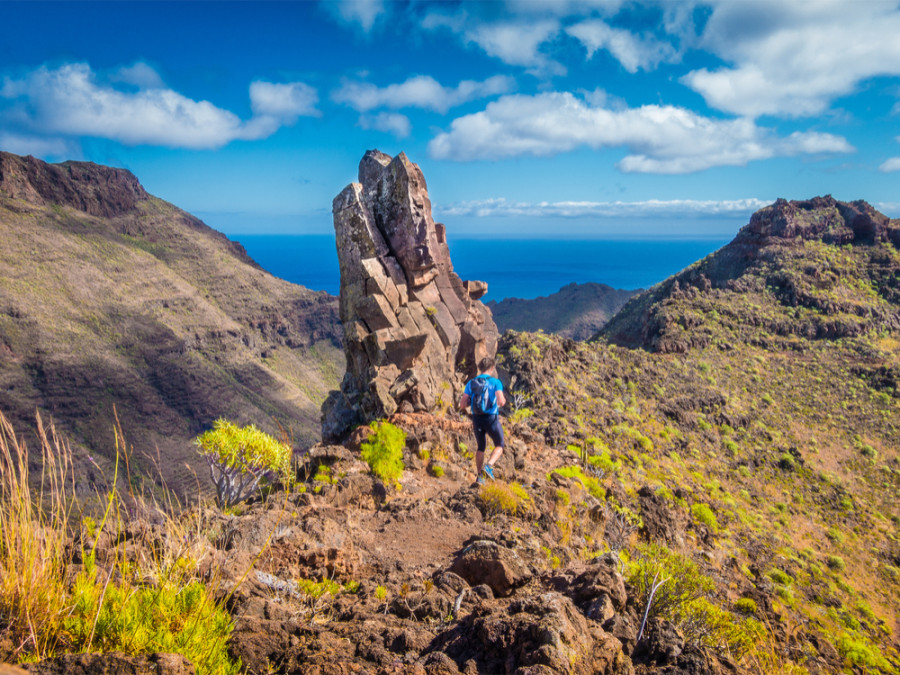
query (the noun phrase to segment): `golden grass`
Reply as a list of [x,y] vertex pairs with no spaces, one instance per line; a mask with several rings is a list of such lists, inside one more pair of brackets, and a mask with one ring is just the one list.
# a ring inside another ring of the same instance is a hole
[[29,454],[24,441],[16,437],[12,424],[0,413],[0,629],[11,642],[16,653],[46,654],[53,651],[59,627],[67,611],[66,568],[69,557],[66,551],[67,530],[72,504],[68,484],[72,479],[71,453],[67,444],[61,440],[52,424],[46,429],[39,415],[37,421],[42,463],[41,479],[36,494],[29,482]]

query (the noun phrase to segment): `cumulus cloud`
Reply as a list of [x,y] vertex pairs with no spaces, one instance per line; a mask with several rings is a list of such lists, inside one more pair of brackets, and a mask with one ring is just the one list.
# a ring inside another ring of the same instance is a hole
[[718,201],[706,200],[652,200],[633,202],[616,201],[612,202],[578,201],[544,202],[515,202],[500,198],[486,200],[463,202],[436,209],[441,217],[465,216],[566,217],[596,217],[600,218],[649,217],[657,218],[742,216],[750,214],[772,202],[754,198]]
[[879,170],[883,172],[889,172],[900,171],[900,157],[894,157],[886,160],[879,166]]
[[100,79],[86,63],[75,63],[52,69],[43,67],[20,79],[6,78],[0,90],[0,97],[10,100],[10,108],[4,112],[4,117],[25,128],[32,134],[58,136],[88,136],[111,139],[130,145],[154,145],[200,149],[218,148],[234,140],[254,140],[269,136],[281,126],[293,123],[299,115],[314,114],[314,91],[300,83],[281,85],[255,81],[250,88],[251,102],[256,116],[244,122],[238,116],[207,101],[196,101],[170,89],[155,86],[134,91],[123,91]]
[[846,153],[854,150],[843,137],[817,132],[797,132],[783,138],[745,118],[726,120],[706,118],[686,109],[670,106],[648,105],[637,108],[611,109],[588,103],[568,92],[533,95],[509,95],[487,105],[486,110],[458,118],[451,123],[450,131],[438,134],[429,144],[429,152],[434,158],[455,160],[496,159],[525,155],[549,156],[587,146],[594,149],[625,147],[631,152],[616,165],[624,172],[680,174],[699,171],[718,166],[741,166],[751,161],[780,156],[814,153]]
[[327,9],[332,15],[344,22],[357,25],[365,32],[370,32],[379,16],[387,11],[384,0],[322,0],[321,5]]
[[254,81],[250,87],[251,107],[255,115],[268,116],[287,121],[294,121],[301,116],[320,116],[320,112],[316,108],[318,101],[318,93],[313,87],[301,82],[279,84],[262,81]]
[[761,0],[753,2],[722,2],[715,4],[698,45],[734,65],[713,70],[702,68],[689,73],[681,80],[703,96],[710,106],[743,116],[775,115],[793,117],[814,115],[823,112],[835,98],[852,93],[864,80],[878,76],[900,76],[900,11],[894,2],[846,2],[842,0]]
[[383,112],[372,116],[368,115],[364,115],[360,117],[359,125],[364,129],[372,129],[383,132],[390,133],[399,138],[404,138],[410,135],[411,129],[411,125],[410,121],[406,116],[399,113],[391,113]]
[[556,37],[560,30],[561,24],[557,18],[550,17],[486,21],[463,10],[454,14],[431,12],[423,20],[421,26],[427,30],[446,28],[460,35],[465,43],[476,45],[490,56],[497,58],[506,64],[525,67],[530,73],[540,76],[565,74],[566,69],[541,51],[541,46]]
[[586,48],[589,60],[599,49],[605,49],[622,64],[629,73],[636,73],[639,69],[650,70],[660,63],[673,60],[677,55],[676,50],[669,44],[660,41],[651,36],[640,37],[626,30],[612,27],[604,21],[594,19],[581,22],[566,28],[566,33],[579,40]]
[[481,82],[468,80],[461,81],[456,87],[446,87],[430,76],[412,76],[403,83],[389,85],[381,88],[367,82],[347,82],[332,94],[332,98],[337,102],[347,104],[361,112],[379,108],[399,109],[409,107],[415,107],[429,109],[444,113],[449,109],[471,100],[506,93],[514,89],[514,82],[511,77],[495,76]]
[[111,75],[110,82],[119,82],[136,86],[142,88],[164,88],[164,82],[156,70],[144,62],[137,62],[131,66],[120,68]]

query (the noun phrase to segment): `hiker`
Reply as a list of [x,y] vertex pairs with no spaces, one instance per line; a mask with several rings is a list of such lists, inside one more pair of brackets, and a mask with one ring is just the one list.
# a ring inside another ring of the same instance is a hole
[[[487,356],[478,363],[478,375],[467,383],[459,403],[459,409],[464,412],[471,403],[471,416],[478,449],[475,453],[477,481],[479,485],[484,483],[484,476],[494,479],[493,467],[503,453],[504,437],[502,426],[499,417],[499,407],[506,405],[502,382],[494,376],[496,372],[494,358]],[[483,462],[488,434],[493,442],[494,449],[487,462]]]

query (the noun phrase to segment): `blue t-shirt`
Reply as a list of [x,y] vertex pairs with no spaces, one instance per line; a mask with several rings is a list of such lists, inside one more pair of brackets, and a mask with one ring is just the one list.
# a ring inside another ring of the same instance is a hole
[[[486,374],[482,374],[477,376],[479,378],[487,379],[495,394],[492,398],[493,402],[493,407],[483,413],[486,414],[495,415],[499,413],[499,407],[497,403],[496,394],[497,391],[503,391],[503,387],[502,382],[498,379]],[[470,407],[472,394],[471,387],[472,379],[465,385],[464,394],[470,397]]]

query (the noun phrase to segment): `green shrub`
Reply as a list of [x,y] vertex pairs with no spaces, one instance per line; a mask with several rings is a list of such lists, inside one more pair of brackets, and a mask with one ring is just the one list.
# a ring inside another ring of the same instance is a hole
[[437,478],[440,478],[444,476],[445,472],[444,468],[440,465],[436,464],[432,464],[430,467],[430,471],[433,476]]
[[826,537],[830,540],[835,543],[840,543],[844,541],[844,536],[842,532],[836,528],[832,527],[826,533]]
[[750,616],[757,614],[758,608],[757,604],[752,598],[739,598],[734,604],[734,608],[737,613]]
[[397,482],[402,474],[404,467],[402,456],[406,438],[406,432],[390,423],[382,421],[383,422],[373,422],[369,425],[375,432],[368,440],[361,444],[361,457],[369,464],[371,471],[385,482]]
[[847,664],[852,667],[862,667],[866,673],[874,671],[888,673],[896,671],[882,654],[879,648],[860,637],[856,637],[845,634],[838,641],[836,646],[839,653],[844,657]]
[[778,462],[778,467],[786,471],[793,471],[795,468],[795,461],[793,456],[789,453],[784,452],[780,456]]
[[767,572],[767,576],[774,582],[783,586],[787,586],[793,583],[793,578],[785,572],[777,568],[773,568]]
[[239,665],[229,660],[226,644],[233,626],[230,616],[212,597],[203,583],[184,579],[177,566],[155,586],[142,586],[126,578],[114,584],[106,584],[106,575],[99,575],[90,555],[85,568],[76,578],[72,593],[72,611],[63,623],[63,630],[76,649],[87,651],[124,651],[131,654],[162,652],[181,653],[194,664],[198,673],[222,675],[240,672]]
[[227,420],[220,418],[214,422],[213,428],[197,437],[194,442],[200,454],[206,458],[215,484],[218,505],[224,509],[250,497],[261,483],[277,479],[286,479],[290,470],[291,448],[252,425],[241,427]]
[[709,504],[703,503],[696,503],[691,506],[691,511],[695,519],[699,522],[705,525],[713,532],[718,532],[718,523],[716,517]]
[[709,597],[715,588],[713,581],[701,573],[696,564],[685,556],[674,552],[659,544],[646,544],[637,546],[635,557],[629,562],[626,571],[627,581],[635,588],[640,606],[646,607],[653,584],[662,584],[658,587],[649,611],[650,617],[661,617],[671,621],[681,630],[687,643],[731,654],[738,659],[760,640],[765,631],[758,622],[749,618],[739,618],[714,604]]
[[489,514],[505,513],[511,515],[523,515],[531,509],[532,499],[521,485],[514,482],[508,484],[499,480],[494,480],[481,486],[479,490],[479,499]]
[[826,563],[829,568],[835,571],[842,571],[845,567],[845,563],[843,559],[839,556],[835,555],[829,555],[826,560]]
[[606,492],[596,477],[585,475],[579,466],[571,466],[569,467],[564,467],[553,470],[551,474],[555,473],[563,477],[577,479],[588,492],[599,500],[605,500]]

